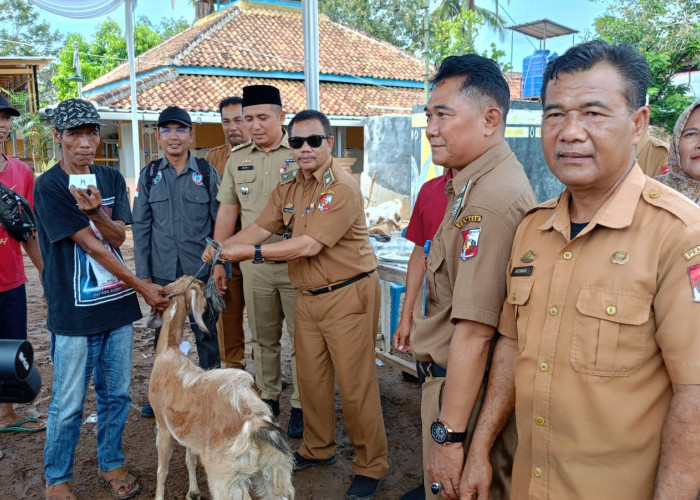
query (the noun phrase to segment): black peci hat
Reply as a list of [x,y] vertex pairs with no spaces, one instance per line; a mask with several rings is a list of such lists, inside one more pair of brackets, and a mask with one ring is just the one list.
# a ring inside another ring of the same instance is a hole
[[243,87],[243,100],[242,107],[263,104],[268,104],[282,106],[282,104],[279,89],[270,85],[253,85],[249,86]]
[[172,122],[181,124],[187,127],[192,128],[192,123],[190,115],[186,111],[181,108],[174,106],[172,106],[167,108],[161,112],[158,118],[157,126],[163,125],[167,123],[172,123]]

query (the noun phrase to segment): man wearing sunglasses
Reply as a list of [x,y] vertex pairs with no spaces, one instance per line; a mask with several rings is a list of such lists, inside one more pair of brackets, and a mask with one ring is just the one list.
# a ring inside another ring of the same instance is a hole
[[[289,142],[296,165],[294,169],[280,174],[280,183],[273,191],[265,208],[257,219],[223,244],[222,258],[232,261],[250,261],[261,264],[270,260],[288,260],[290,280],[298,292],[295,311],[297,371],[305,417],[303,440],[295,457],[295,470],[335,463],[334,412],[335,381],[337,377],[347,430],[356,451],[353,467],[355,475],[347,494],[347,499],[372,499],[388,469],[387,455],[388,450],[375,365],[375,341],[378,322],[379,281],[376,271],[377,261],[370,243],[363,208],[363,198],[357,182],[332,159],[331,152],[334,143],[330,123],[325,115],[317,111],[307,110],[297,114],[289,124]],[[289,239],[262,245],[271,234],[291,234]],[[213,253],[209,248],[203,257],[211,261]]]
[[[243,228],[254,222],[267,203],[280,178],[280,173],[291,172],[295,167],[283,125],[285,117],[279,90],[271,85],[252,85],[243,88],[243,115],[253,143],[232,152],[227,163],[218,197],[220,203],[214,235],[215,240],[221,242],[233,235],[239,214]],[[282,391],[281,352],[282,324],[285,319],[292,346],[291,363],[294,391],[291,397],[291,408],[288,425],[288,436],[298,438],[302,437],[304,424],[297,384],[294,344],[294,308],[296,292],[289,279],[286,259],[273,259],[260,267],[244,261],[240,266],[243,275],[244,295],[251,332],[256,384],[263,399],[276,417],[280,415],[279,399]],[[215,276],[220,284],[223,274],[222,266],[215,266]],[[270,236],[270,242],[282,241],[282,233]]]
[[[200,255],[206,245],[205,238],[212,235],[218,204],[216,196],[221,179],[214,167],[204,160],[196,158],[188,151],[194,139],[191,118],[186,111],[178,107],[169,107],[161,112],[157,124],[156,137],[164,153],[164,157],[149,164],[141,171],[133,206],[133,227],[135,264],[137,276],[164,286],[184,275],[195,275],[199,270],[198,278],[206,280],[210,269],[201,269]],[[217,336],[216,332],[203,333],[192,320],[191,325],[195,336],[200,366],[204,369],[219,368],[220,360]],[[154,413],[147,402],[142,409],[142,415],[152,417]],[[161,328],[156,327],[156,343]]]

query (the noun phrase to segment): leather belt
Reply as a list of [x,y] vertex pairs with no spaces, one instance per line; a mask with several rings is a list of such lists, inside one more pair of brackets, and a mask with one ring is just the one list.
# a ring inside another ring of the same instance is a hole
[[420,373],[425,377],[446,377],[446,369],[432,362],[425,362],[417,361],[417,367]]
[[336,284],[313,290],[306,290],[302,292],[310,295],[318,295],[334,291],[349,285],[358,281],[366,277],[375,272],[375,269],[371,269],[373,270],[363,273],[359,274],[345,281]]

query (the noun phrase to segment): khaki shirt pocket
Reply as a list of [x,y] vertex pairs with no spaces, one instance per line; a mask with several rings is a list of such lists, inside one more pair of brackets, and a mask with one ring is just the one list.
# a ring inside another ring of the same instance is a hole
[[529,317],[531,311],[531,307],[529,303],[530,296],[534,283],[534,279],[516,278],[511,279],[511,289],[507,299],[508,303],[514,307],[514,314],[516,321],[516,327],[518,338],[518,351],[520,354],[524,350],[527,333],[527,329]]
[[642,327],[649,319],[653,296],[649,294],[628,292],[584,285],[579,292],[576,305],[577,313],[574,323],[572,341],[570,352],[570,361],[576,372],[599,376],[628,376],[640,369],[646,344],[650,339],[650,330]]
[[[239,198],[243,199],[247,199],[253,195],[254,186],[256,178],[256,170],[252,169],[253,170],[234,170],[233,177],[234,177],[236,193]],[[243,189],[244,185],[246,189]]]
[[437,256],[428,259],[428,277],[427,281],[428,287],[428,299],[431,303],[443,305],[452,300],[453,291],[449,280],[449,276],[445,257]]

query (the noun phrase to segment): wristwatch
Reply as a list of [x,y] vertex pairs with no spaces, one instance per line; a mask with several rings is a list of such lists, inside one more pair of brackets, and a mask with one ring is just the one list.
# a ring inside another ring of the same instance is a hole
[[266,260],[262,257],[261,246],[261,245],[255,245],[254,247],[255,251],[254,258],[251,263],[257,264],[266,262],[264,261]]
[[435,442],[439,444],[443,444],[463,442],[466,437],[466,432],[455,432],[439,420],[432,423],[430,429],[431,435]]

